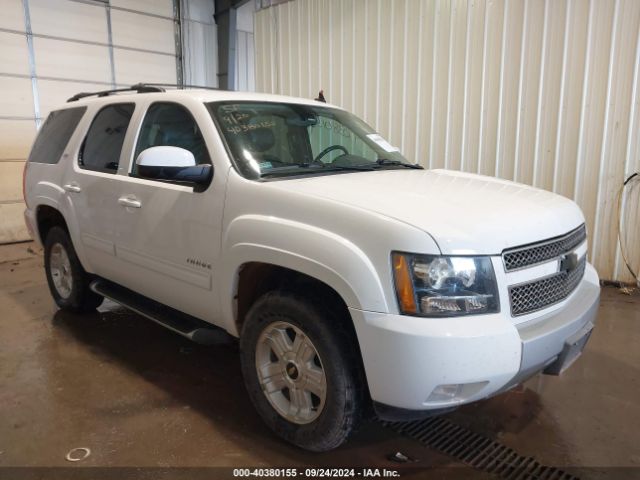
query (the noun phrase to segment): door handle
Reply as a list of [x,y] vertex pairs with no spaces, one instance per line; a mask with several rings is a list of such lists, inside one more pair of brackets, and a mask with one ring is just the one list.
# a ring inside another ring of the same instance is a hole
[[68,184],[63,185],[64,190],[68,192],[73,192],[77,193],[81,192],[81,188],[77,183],[73,182]]
[[118,199],[118,203],[123,206],[128,207],[137,208],[141,208],[142,204],[139,200],[132,196],[123,196]]

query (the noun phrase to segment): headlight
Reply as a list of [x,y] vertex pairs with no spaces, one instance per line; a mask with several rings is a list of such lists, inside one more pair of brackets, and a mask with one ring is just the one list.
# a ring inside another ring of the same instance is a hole
[[395,287],[401,312],[405,314],[430,317],[457,316],[473,314],[495,313],[499,312],[499,300],[493,267],[489,257],[465,257],[418,255],[393,252],[392,259]]

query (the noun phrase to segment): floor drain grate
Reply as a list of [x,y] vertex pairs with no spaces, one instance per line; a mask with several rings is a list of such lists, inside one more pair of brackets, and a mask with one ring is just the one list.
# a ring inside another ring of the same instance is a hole
[[510,480],[579,480],[577,477],[558,468],[542,465],[533,458],[522,456],[510,448],[441,417],[437,417],[419,421],[407,422],[382,422],[385,426],[395,431],[418,441],[427,446],[452,457],[476,469]]

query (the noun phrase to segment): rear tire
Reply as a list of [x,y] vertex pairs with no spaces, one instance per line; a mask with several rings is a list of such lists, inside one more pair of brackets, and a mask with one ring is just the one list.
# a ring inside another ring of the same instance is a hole
[[258,299],[247,314],[240,340],[240,354],[245,385],[255,407],[265,423],[280,437],[304,449],[318,452],[331,450],[343,444],[360,423],[364,401],[364,381],[358,370],[360,363],[353,353],[359,350],[352,344],[344,322],[351,319],[329,305],[313,303],[299,295],[275,290]]
[[103,302],[103,297],[90,290],[89,286],[92,278],[83,268],[78,258],[70,238],[66,230],[59,226],[54,226],[48,232],[45,241],[44,250],[45,272],[50,292],[59,308],[65,310],[75,312],[85,312],[94,310]]

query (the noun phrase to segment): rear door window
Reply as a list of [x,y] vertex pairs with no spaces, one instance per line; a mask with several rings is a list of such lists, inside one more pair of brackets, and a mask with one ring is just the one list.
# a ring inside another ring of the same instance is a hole
[[116,173],[118,168],[122,148],[129,123],[135,107],[133,103],[109,105],[101,109],[94,119],[84,141],[79,158],[80,167],[89,170],[110,173]]
[[29,162],[52,164],[58,163],[72,135],[86,110],[86,107],[76,107],[67,109],[54,111],[49,114],[45,122],[41,128],[35,141],[29,157]]

